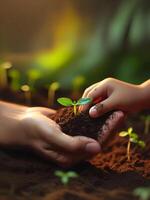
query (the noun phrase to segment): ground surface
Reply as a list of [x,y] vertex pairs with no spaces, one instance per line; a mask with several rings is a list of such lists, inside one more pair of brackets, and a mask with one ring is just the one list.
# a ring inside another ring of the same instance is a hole
[[150,152],[149,137],[150,133],[147,135],[143,135],[144,125],[137,114],[137,116],[127,121],[124,128],[132,126],[137,133],[145,140],[147,145],[145,150],[143,151],[133,145],[131,154],[132,162],[128,164],[126,157],[126,148],[127,142],[125,138],[121,138],[117,136],[112,140],[103,148],[103,152],[93,159],[91,162],[83,163],[70,170],[75,170],[80,175],[79,178],[73,179],[70,182],[68,186],[63,186],[58,178],[54,174],[56,169],[63,170],[50,162],[47,162],[29,152],[4,149],[0,148],[0,200],[73,200],[136,200],[139,198],[132,196],[132,191],[136,188],[142,186],[150,186]]

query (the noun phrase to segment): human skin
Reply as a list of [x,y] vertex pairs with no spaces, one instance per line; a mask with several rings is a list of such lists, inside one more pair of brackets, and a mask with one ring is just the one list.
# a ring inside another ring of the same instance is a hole
[[100,116],[110,111],[115,110],[120,110],[124,112],[126,114],[140,111],[144,109],[149,109],[150,107],[150,80],[148,80],[140,85],[136,85],[128,83],[112,78],[107,78],[100,82],[96,83],[92,85],[84,91],[83,96],[83,98],[90,98],[94,101],[98,101],[95,105],[90,108],[90,104],[80,107],[80,111],[83,111],[88,109],[89,107],[89,113],[91,117],[95,118]]
[[[3,102],[0,101],[0,146],[29,148],[45,158],[55,162],[61,166],[68,167],[73,165],[83,160],[89,159],[95,155],[100,152],[101,148],[100,144],[96,140],[82,136],[78,136],[72,137],[62,132],[58,124],[57,124],[48,117],[52,114],[56,112],[51,109],[39,107],[31,107],[31,108]],[[108,119],[109,132],[108,132],[104,126],[103,133],[103,142],[108,136],[112,129],[113,131],[112,118]],[[115,112],[113,115],[113,124],[115,124],[121,120],[124,116],[122,112]],[[109,127],[109,122],[111,123]]]

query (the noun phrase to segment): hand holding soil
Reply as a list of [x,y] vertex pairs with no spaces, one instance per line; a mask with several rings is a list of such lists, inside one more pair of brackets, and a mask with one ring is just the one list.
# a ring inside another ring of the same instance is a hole
[[86,159],[96,154],[100,151],[100,146],[97,141],[93,140],[93,139],[81,136],[76,137],[72,137],[62,132],[59,126],[52,120],[48,117],[55,113],[55,111],[50,109],[37,107],[31,108],[0,102],[0,111],[1,109],[0,116],[0,144],[6,146],[11,146],[15,147],[19,146],[23,147],[30,148],[37,152],[43,156],[58,163],[62,165],[69,166],[80,161],[81,160]]
[[[92,157],[100,152],[101,148],[100,144],[104,142],[114,128],[117,122],[119,122],[123,117],[123,112],[116,112],[112,114],[106,115],[102,119],[94,120],[87,115],[83,114],[80,116],[78,116],[74,119],[72,110],[70,108],[67,112],[63,109],[59,112],[55,114],[55,111],[50,109],[39,107],[30,108],[22,106],[0,102],[0,141],[0,145],[4,146],[19,147],[23,147],[31,149],[38,153],[44,157],[64,166],[70,166],[81,161]],[[69,119],[69,114],[71,118],[72,127],[68,124],[66,120]],[[60,115],[64,115],[60,121]],[[107,118],[107,126],[104,124]],[[51,116],[54,121],[49,118]],[[62,128],[60,130],[59,124]],[[99,143],[95,140],[98,139]]]

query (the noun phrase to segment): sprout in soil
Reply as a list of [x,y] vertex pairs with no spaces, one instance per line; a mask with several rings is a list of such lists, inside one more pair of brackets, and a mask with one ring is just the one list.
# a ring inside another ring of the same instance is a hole
[[50,84],[48,90],[48,107],[49,107],[53,106],[55,98],[55,94],[58,89],[60,88],[60,84],[58,82],[54,82]]
[[11,85],[10,85],[12,90],[17,91],[19,90],[21,86],[20,81],[20,72],[18,70],[14,69],[9,72],[9,76],[11,79]]
[[24,93],[25,100],[27,105],[31,105],[31,90],[29,85],[23,85],[22,84],[21,89]]
[[0,72],[1,78],[0,83],[1,81],[1,86],[2,88],[6,88],[8,85],[8,72],[11,67],[12,69],[12,63],[8,62],[2,62],[4,63],[0,64]]
[[140,188],[136,188],[133,192],[134,196],[138,196],[140,199],[141,200],[149,200],[150,198],[150,187],[138,187]]
[[127,131],[123,131],[119,133],[120,138],[121,137],[125,137],[127,136],[129,137],[128,141],[127,150],[127,158],[129,162],[131,160],[130,155],[130,151],[131,143],[134,143],[142,148],[146,148],[144,147],[146,146],[144,141],[140,140],[138,135],[137,134],[133,132],[133,128],[131,126]]
[[84,105],[90,103],[92,100],[89,98],[82,98],[77,101],[73,101],[69,98],[63,97],[61,98],[59,98],[58,97],[57,102],[64,106],[69,107],[69,106],[73,106],[73,110],[75,115],[77,114],[77,106]]
[[150,115],[144,115],[146,116],[141,116],[141,118],[144,122],[145,125],[144,130],[144,134],[148,134],[149,133],[150,123]]
[[62,184],[67,185],[69,182],[71,178],[77,178],[79,176],[76,172],[72,171],[65,172],[63,171],[58,170],[56,171],[55,172],[55,176],[59,177]]

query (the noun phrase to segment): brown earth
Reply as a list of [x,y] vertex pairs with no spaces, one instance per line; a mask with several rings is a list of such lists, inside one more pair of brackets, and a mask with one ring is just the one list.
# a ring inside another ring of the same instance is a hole
[[63,108],[58,110],[56,114],[51,116],[50,118],[54,120],[58,124],[59,124],[63,132],[69,135],[74,136],[80,135],[90,137],[97,140],[100,140],[102,126],[105,124],[107,119],[111,116],[113,112],[108,113],[102,116],[103,117],[95,118],[95,119],[90,117],[88,113],[88,111],[79,113],[79,111],[77,115],[76,116],[73,112],[73,108],[71,107],[67,107],[69,108]]

